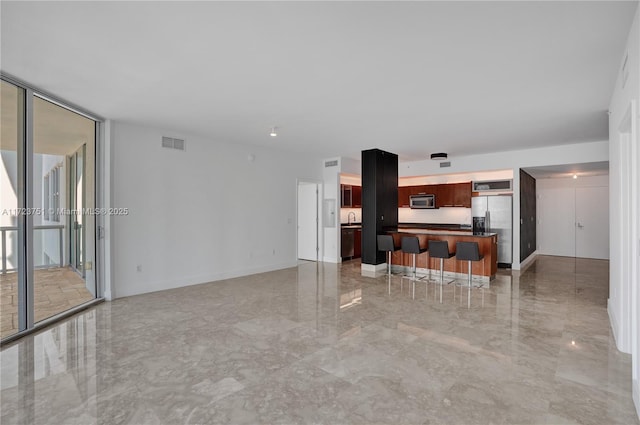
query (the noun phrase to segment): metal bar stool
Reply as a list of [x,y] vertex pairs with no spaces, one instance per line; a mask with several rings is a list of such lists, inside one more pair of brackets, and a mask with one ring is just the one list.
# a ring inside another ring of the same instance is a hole
[[[479,261],[483,260],[484,256],[479,253],[479,247],[477,242],[457,242],[456,247],[456,260],[463,261],[468,261],[468,285],[470,289],[472,285],[472,262]],[[483,264],[483,276],[484,274],[484,261]],[[479,287],[483,286],[481,282],[478,286]]]
[[388,264],[387,271],[390,276],[391,275],[391,271],[392,253],[400,249],[396,245],[395,247],[394,241],[392,236],[384,234],[385,235],[377,235],[378,250],[387,252],[387,266]]
[[[432,258],[440,258],[440,279],[439,284],[444,286],[443,264],[445,259],[449,259],[457,254],[449,251],[448,241],[429,240],[429,251]],[[453,280],[446,282],[447,284],[453,282]]]
[[399,249],[395,244],[392,236],[387,234],[377,235],[377,243],[379,251],[385,251],[387,254],[387,260],[388,292],[390,295],[391,291],[391,279],[392,271],[391,273],[392,254]]
[[412,296],[415,298],[415,281],[424,279],[426,276],[417,279],[416,274],[416,256],[420,254],[428,251],[428,249],[424,249],[420,247],[418,238],[413,236],[403,237],[401,241],[402,249],[402,253],[407,253],[412,255],[412,275],[405,275],[401,278],[408,278],[412,280],[413,284]]

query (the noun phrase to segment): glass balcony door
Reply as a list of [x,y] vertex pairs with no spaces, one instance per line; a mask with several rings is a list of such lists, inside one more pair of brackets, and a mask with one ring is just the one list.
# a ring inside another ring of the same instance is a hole
[[98,125],[95,120],[46,99],[27,87],[22,87],[2,78],[2,137],[0,164],[0,235],[2,239],[2,252],[0,324],[0,340],[35,327],[37,323],[95,299],[97,295],[96,252],[96,137]]
[[24,250],[20,248],[24,245],[26,216],[19,213],[19,208],[24,206],[24,192],[20,189],[24,184],[24,170],[25,109],[25,90],[9,82],[1,81],[1,93],[0,177],[0,230],[2,257],[0,276],[0,339],[13,335],[27,326],[25,306],[26,298],[26,275]]

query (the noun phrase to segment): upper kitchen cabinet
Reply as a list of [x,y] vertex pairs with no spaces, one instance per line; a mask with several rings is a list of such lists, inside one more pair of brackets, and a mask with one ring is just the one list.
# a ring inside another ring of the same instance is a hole
[[346,185],[342,184],[340,185],[341,189],[341,207],[351,207],[352,201],[352,186],[350,185]]
[[437,200],[438,192],[438,185],[417,185],[413,186],[408,186],[398,187],[398,208],[410,208],[410,196],[417,195],[424,195],[431,194],[435,195]]
[[458,183],[450,186],[455,186],[454,191],[454,206],[459,207],[471,208],[472,186],[471,182],[464,183]]
[[445,207],[460,207],[471,208],[471,182],[464,182],[466,183],[444,184],[438,185],[438,193],[436,197],[436,205],[438,208]]
[[360,208],[362,205],[362,190],[361,186],[358,186],[341,184],[341,207],[352,208]]
[[436,208],[449,207],[453,207],[455,202],[455,197],[453,185],[447,184],[438,185],[438,193],[436,197]]
[[426,185],[406,186],[398,187],[398,207],[403,208],[410,208],[410,196],[415,195],[435,195],[436,203],[436,208],[447,207],[460,207],[471,208],[472,185],[470,181],[463,183]]
[[409,186],[404,186],[402,187],[398,187],[398,207],[403,208],[408,208],[410,207],[410,203],[411,187]]
[[362,204],[362,187],[360,186],[352,186],[352,204],[351,206],[355,208],[361,208]]

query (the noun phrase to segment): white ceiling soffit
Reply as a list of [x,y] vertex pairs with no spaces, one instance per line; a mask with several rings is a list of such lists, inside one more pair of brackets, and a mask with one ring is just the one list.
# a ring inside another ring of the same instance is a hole
[[[1,1],[1,70],[107,118],[203,136],[216,141],[274,147],[329,157],[344,156],[358,158],[362,149],[379,148],[397,153],[403,159],[419,160],[441,151],[453,156],[608,139],[606,112],[637,2],[594,1],[542,2],[26,2]],[[267,135],[274,125],[279,128],[277,139]]]
[[547,166],[524,168],[525,173],[526,172],[536,179],[547,178],[564,178],[571,177],[575,174],[582,177],[586,176],[609,175],[609,161],[604,161],[602,162],[582,163]]

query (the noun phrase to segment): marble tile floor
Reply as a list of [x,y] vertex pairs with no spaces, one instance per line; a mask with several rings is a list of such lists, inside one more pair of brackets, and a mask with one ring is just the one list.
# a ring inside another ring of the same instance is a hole
[[418,283],[415,300],[411,296],[411,285],[393,276],[389,295],[387,277],[362,278],[357,260],[340,265],[301,263],[295,268],[121,299],[99,305],[45,331],[4,348],[1,353],[1,424],[408,424],[639,424],[631,398],[631,357],[616,351],[606,313],[608,262],[557,257],[539,257],[523,274],[502,272],[487,290],[446,286],[442,288],[433,284]]
[[[38,322],[91,300],[95,297],[86,289],[85,280],[68,266],[49,269],[39,269],[34,271],[35,288],[34,293],[34,320]],[[17,273],[11,272],[6,274],[0,274],[0,339],[15,334],[18,329],[18,304]]]

